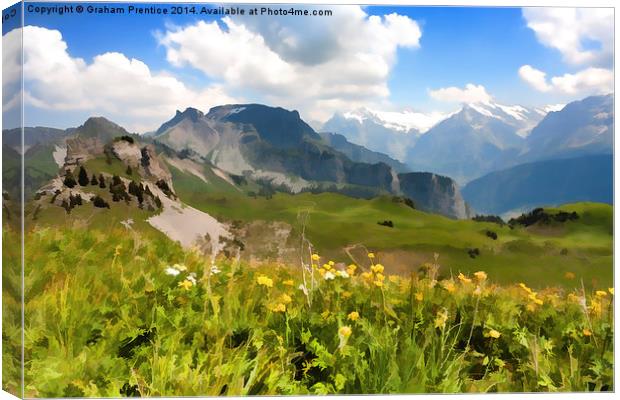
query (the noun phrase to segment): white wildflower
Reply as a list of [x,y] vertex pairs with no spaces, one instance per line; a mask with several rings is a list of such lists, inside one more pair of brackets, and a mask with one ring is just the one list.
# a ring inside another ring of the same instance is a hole
[[210,270],[212,274],[217,274],[221,272],[221,271],[216,265],[212,265]]
[[191,282],[195,285],[196,283],[196,274],[193,272],[189,274],[186,279]]
[[342,270],[340,271],[339,272],[339,276],[342,278],[346,279],[350,277],[348,273],[346,271]]
[[173,267],[168,267],[165,269],[165,273],[168,275],[175,276],[179,275],[180,271]]
[[330,271],[329,271],[325,273],[324,278],[326,280],[332,280],[336,278],[335,274]]
[[127,229],[132,229],[132,226],[134,222],[132,218],[130,218],[126,220],[119,222]]

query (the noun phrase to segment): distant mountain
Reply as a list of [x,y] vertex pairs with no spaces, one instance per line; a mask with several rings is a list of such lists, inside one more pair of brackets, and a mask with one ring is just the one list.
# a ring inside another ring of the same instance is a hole
[[406,149],[412,147],[420,136],[420,131],[414,127],[413,123],[409,122],[404,118],[393,118],[390,120],[382,119],[377,113],[363,109],[354,112],[342,113],[336,113],[322,126],[321,131],[327,132],[331,132],[342,135],[350,142],[364,147],[370,150],[386,154],[399,161],[403,161],[406,153]]
[[[46,144],[55,142],[67,135],[65,130],[45,127],[26,127],[23,132],[24,134],[24,147],[26,152],[31,147],[37,144]],[[21,153],[22,138],[21,137],[22,128],[15,128],[13,129],[3,130],[2,139],[4,144],[11,147]]]
[[267,180],[277,185],[283,185],[294,191],[306,190],[316,192],[336,190],[346,194],[357,193],[364,197],[385,193],[410,196],[423,210],[442,213],[451,217],[463,217],[462,205],[449,204],[451,198],[458,203],[460,194],[455,182],[448,178],[427,174],[423,180],[420,176],[404,177],[397,172],[407,171],[405,166],[385,155],[351,143],[342,135],[324,133],[322,137],[300,118],[297,112],[255,104],[222,106],[213,108],[206,115],[191,109],[179,112],[159,129],[154,139],[178,151],[192,151],[208,163],[230,174],[243,175],[254,180]]
[[520,151],[524,144],[524,139],[517,134],[518,128],[504,118],[494,114],[490,115],[488,111],[478,106],[465,105],[460,111],[432,128],[418,140],[415,146],[408,151],[405,162],[415,170],[428,171],[449,176],[461,184],[501,167],[507,158],[512,158]]
[[326,132],[319,132],[319,134],[327,144],[336,150],[344,154],[353,161],[373,164],[381,162],[386,164],[393,168],[397,172],[409,172],[410,170],[406,165],[398,161],[383,153],[373,151],[368,149],[363,146],[357,145],[348,141],[344,135]]
[[344,154],[325,144],[322,138],[307,124],[301,119],[297,111],[292,111],[256,104],[219,106],[212,108],[208,114],[197,114],[192,108],[178,114],[171,120],[163,124],[154,138],[178,151],[191,149],[210,163],[227,172],[240,175],[248,175],[255,179],[264,179],[287,186],[295,191],[311,187],[310,181],[369,186],[378,190],[391,191],[394,179],[391,167],[382,163],[371,164],[352,161]]
[[593,201],[613,204],[613,155],[593,155],[575,158],[541,161],[519,165],[508,169],[491,173],[469,183],[462,189],[463,197],[476,213],[493,214],[501,214],[514,210],[519,210],[543,206],[550,206],[579,201]]
[[611,154],[613,150],[613,121],[614,117],[613,104],[613,94],[603,96],[592,96],[579,101],[572,102],[559,111],[550,113],[535,127],[527,138],[525,147],[519,157],[519,162],[572,157],[590,154]]
[[64,153],[63,146],[68,134],[66,130],[44,127],[25,127],[24,131],[24,151],[21,145],[21,129],[3,130],[2,134],[3,146],[3,174],[4,190],[10,193],[12,198],[19,198],[19,194],[21,175],[21,153],[24,152],[24,179],[26,200],[30,198],[36,189],[56,175],[60,166],[64,161]]

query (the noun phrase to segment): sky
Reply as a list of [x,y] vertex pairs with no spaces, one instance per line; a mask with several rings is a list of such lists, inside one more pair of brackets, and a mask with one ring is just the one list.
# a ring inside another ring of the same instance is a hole
[[[380,111],[413,111],[430,118],[440,118],[465,103],[496,101],[502,104],[541,107],[552,104],[562,104],[588,96],[613,92],[613,9],[439,7],[317,6],[312,9],[331,9],[332,16],[302,16],[118,15],[88,13],[40,14],[25,4],[24,40],[24,115],[27,126],[78,127],[89,116],[102,115],[136,133],[153,130],[173,116],[176,110],[192,106],[205,111],[216,105],[231,103],[262,103],[297,110],[306,121],[322,123],[335,113],[364,108]],[[18,109],[19,53],[18,38],[21,30],[3,23],[4,110]],[[109,5],[127,10],[127,4],[115,3]],[[39,6],[58,6],[66,3],[31,4]],[[253,6],[242,6],[247,12]]]

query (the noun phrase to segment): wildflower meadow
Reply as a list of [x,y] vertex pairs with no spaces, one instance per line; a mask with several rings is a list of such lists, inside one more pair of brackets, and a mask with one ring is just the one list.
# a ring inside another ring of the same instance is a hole
[[[328,394],[598,391],[613,390],[613,287],[585,289],[577,275],[571,278],[574,288],[556,287],[535,288],[526,282],[499,285],[484,269],[469,274],[446,271],[438,254],[407,276],[388,275],[379,254],[370,251],[356,264],[323,258],[319,249],[310,248],[297,265],[266,263],[253,265],[234,257],[212,259],[197,248],[187,251],[163,238],[129,238],[119,229],[104,233],[93,230],[39,228],[25,238],[32,251],[26,254],[25,388],[27,397],[183,396]],[[19,319],[10,303],[4,302],[6,332],[3,346],[19,345]],[[3,372],[11,385],[18,386],[18,363],[5,359]]]

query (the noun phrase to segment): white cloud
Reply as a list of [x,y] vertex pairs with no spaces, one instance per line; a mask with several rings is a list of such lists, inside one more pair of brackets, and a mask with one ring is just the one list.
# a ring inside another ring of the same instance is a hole
[[[142,61],[127,57],[120,53],[111,52],[98,55],[89,63],[82,59],[73,57],[69,54],[67,45],[59,31],[33,26],[25,26],[24,31],[24,104],[48,110],[71,111],[79,110],[88,111],[105,116],[123,125],[129,129],[140,130],[156,128],[160,123],[173,115],[175,109],[183,109],[190,106],[206,109],[211,106],[235,101],[219,86],[211,86],[201,90],[193,90],[171,75],[161,72],[156,74]],[[5,35],[21,35],[20,30],[14,30]],[[7,106],[5,97],[2,103]]]
[[368,16],[359,6],[332,6],[333,17],[318,18],[311,24],[299,17],[255,18],[251,17],[229,18],[210,22],[200,21],[191,25],[171,29],[159,35],[160,43],[166,48],[168,61],[177,66],[191,66],[222,83],[225,88],[249,93],[259,100],[289,108],[297,108],[309,119],[326,119],[336,110],[368,105],[382,101],[389,96],[387,81],[391,70],[396,61],[397,47],[414,48],[419,46],[421,31],[417,23],[408,17],[395,14],[380,16]]
[[519,75],[521,79],[537,90],[544,92],[551,90],[551,86],[546,82],[546,73],[543,72],[534,68],[529,65],[523,65],[519,70]]
[[562,55],[565,61],[571,64],[588,64],[594,66],[610,66],[613,60],[614,8],[588,8],[536,7],[536,8],[523,8],[523,16],[527,22],[527,26],[534,31],[538,40],[544,45],[558,50]]
[[429,94],[433,99],[445,102],[464,103],[486,103],[492,101],[492,96],[488,93],[483,85],[476,85],[469,83],[464,88],[452,87],[442,88],[429,91]]
[[605,94],[613,92],[613,85],[614,79],[612,71],[607,69],[591,67],[573,74],[569,73],[559,76],[552,77],[548,82],[546,78],[546,73],[527,65],[523,65],[519,70],[519,74],[522,79],[536,90],[543,92],[552,92],[564,95],[580,96],[584,96],[596,94]]

